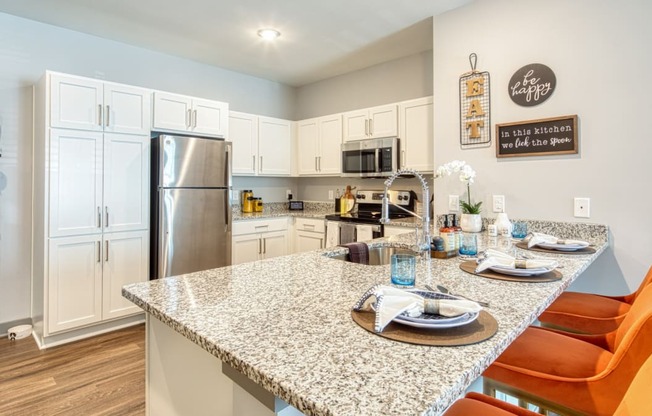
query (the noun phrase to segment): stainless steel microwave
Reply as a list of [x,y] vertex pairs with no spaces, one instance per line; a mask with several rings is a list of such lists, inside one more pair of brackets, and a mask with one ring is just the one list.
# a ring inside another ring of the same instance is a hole
[[347,142],[341,145],[342,153],[342,176],[347,177],[385,177],[389,176],[394,172],[399,169],[400,139],[395,138],[370,139]]

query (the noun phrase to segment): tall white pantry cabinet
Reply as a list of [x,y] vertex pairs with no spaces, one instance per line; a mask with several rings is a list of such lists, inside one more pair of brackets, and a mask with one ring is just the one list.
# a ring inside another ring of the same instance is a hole
[[121,296],[122,285],[148,280],[149,256],[149,169],[150,163],[151,91],[144,89],[48,71],[35,87],[33,235],[32,317],[37,338],[42,347],[131,324],[142,320],[142,310]]

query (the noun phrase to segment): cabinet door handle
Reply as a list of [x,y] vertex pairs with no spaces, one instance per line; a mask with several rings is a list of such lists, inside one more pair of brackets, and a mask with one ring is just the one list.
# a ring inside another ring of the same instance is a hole
[[97,210],[97,227],[100,228],[102,227],[101,208],[98,205]]
[[255,173],[255,168],[256,164],[255,166],[256,156],[254,155],[252,155],[252,168]]
[[261,239],[263,240],[263,254],[266,254],[266,240],[265,238]]
[[102,105],[100,104],[98,104],[98,125],[101,126],[103,125],[103,116]]
[[321,156],[318,156],[318,171],[321,172]]
[[372,136],[373,134],[373,119],[370,119],[369,122],[369,135]]
[[369,121],[368,119],[365,119],[365,136],[369,135],[368,131]]
[[101,261],[101,242],[99,241],[97,241],[97,263],[100,263]]
[[259,250],[258,254],[261,254],[262,252],[262,240],[260,237],[258,241],[259,243]]
[[106,105],[106,111],[105,122],[106,127],[109,127],[110,125],[110,106],[108,105]]
[[109,217],[108,206],[105,206],[105,228],[108,228],[109,226]]
[[319,171],[318,170],[317,158],[318,159],[315,155],[315,161],[314,159],[315,165],[315,171]]
[[193,119],[192,123],[195,128],[197,127],[197,111],[196,108],[193,112]]
[[259,169],[259,170],[262,174],[263,168],[263,156],[260,156]]
[[105,262],[108,262],[109,260],[109,242],[107,239],[105,242]]
[[320,244],[320,248],[319,246],[320,249],[324,248],[323,245],[323,239],[320,238],[319,240]]
[[192,110],[190,109],[189,108],[186,112],[186,118],[185,123],[187,128],[191,127],[191,114]]

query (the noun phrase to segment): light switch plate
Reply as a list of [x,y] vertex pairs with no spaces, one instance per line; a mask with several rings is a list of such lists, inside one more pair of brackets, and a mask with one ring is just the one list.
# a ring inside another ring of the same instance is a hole
[[333,190],[329,190],[328,193],[328,199],[330,200],[334,199],[334,197]]
[[574,197],[574,216],[578,218],[590,218],[590,198],[582,197]]
[[457,195],[449,195],[449,202],[448,207],[449,211],[459,211],[459,196]]
[[493,202],[492,206],[494,214],[495,213],[504,213],[505,211],[505,199],[504,195],[493,195]]

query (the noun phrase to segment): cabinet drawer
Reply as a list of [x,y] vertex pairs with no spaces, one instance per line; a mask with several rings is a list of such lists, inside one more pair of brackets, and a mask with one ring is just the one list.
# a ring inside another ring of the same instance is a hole
[[239,235],[277,231],[283,231],[288,229],[288,225],[287,216],[282,218],[254,220],[248,220],[238,221],[233,223],[232,231],[233,235]]
[[302,231],[309,231],[325,233],[325,221],[320,219],[300,218],[296,218],[295,227],[297,231],[301,230]]

